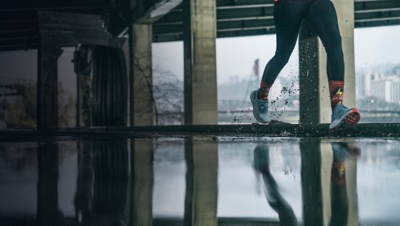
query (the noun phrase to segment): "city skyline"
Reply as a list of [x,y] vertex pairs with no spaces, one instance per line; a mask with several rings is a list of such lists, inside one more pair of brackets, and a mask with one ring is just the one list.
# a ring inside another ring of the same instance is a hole
[[[260,73],[262,73],[264,67],[270,58],[274,55],[275,47],[275,35],[263,35],[261,36],[255,36],[232,38],[223,38],[217,39],[216,47],[217,61],[217,77],[218,83],[228,82],[231,76],[237,76],[241,79],[251,75],[253,65],[255,60],[259,59]],[[363,28],[355,29],[354,35],[355,55],[355,61],[356,71],[366,68],[372,68],[380,65],[400,63],[400,58],[398,53],[400,52],[400,42],[397,41],[400,36],[400,26],[387,26],[383,27]],[[179,79],[183,79],[183,42],[171,42],[167,43],[153,43],[153,68],[158,68],[165,71],[169,71],[176,75]],[[288,63],[282,71],[280,76],[290,77],[292,75],[297,75],[298,71],[298,44],[295,48]]]

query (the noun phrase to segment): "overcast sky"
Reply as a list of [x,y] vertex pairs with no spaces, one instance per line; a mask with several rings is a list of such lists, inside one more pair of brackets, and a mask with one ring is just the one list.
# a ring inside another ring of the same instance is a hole
[[[268,60],[273,56],[275,49],[275,35],[265,35],[263,36],[254,36],[238,38],[225,38],[217,39],[217,70],[218,82],[224,82],[229,81],[230,77],[235,76],[242,78],[251,75],[254,60],[260,59],[260,68],[261,72]],[[355,29],[355,60],[357,69],[370,67],[378,64],[393,63],[400,63],[400,26],[388,26],[384,27]],[[37,70],[36,50],[23,51],[0,52],[0,77],[16,78],[25,77],[36,81]],[[170,71],[183,80],[183,42],[169,42],[165,43],[153,43],[153,66],[155,70]],[[59,79],[65,86],[72,87],[76,86],[75,79],[76,76],[73,71],[73,66],[71,62],[73,55],[74,48],[65,49],[64,53],[59,59],[59,70],[60,74]],[[289,62],[280,75],[287,77],[298,72],[298,52],[296,47]]]
[[[240,77],[249,76],[255,59],[260,59],[260,68],[261,70],[273,55],[275,50],[275,35],[265,35],[263,36],[256,36],[237,38],[222,38],[217,40],[217,74],[219,82],[229,81],[229,77],[236,75]],[[356,69],[367,68],[380,64],[391,63],[400,63],[400,44],[399,40],[400,34],[400,26],[385,26],[387,27],[365,28],[361,28],[355,29],[355,59]],[[153,66],[157,69],[171,71],[179,77],[183,78],[183,42],[171,42],[167,43],[153,43]],[[284,76],[297,72],[298,68],[298,52],[296,47],[288,64],[280,74]]]

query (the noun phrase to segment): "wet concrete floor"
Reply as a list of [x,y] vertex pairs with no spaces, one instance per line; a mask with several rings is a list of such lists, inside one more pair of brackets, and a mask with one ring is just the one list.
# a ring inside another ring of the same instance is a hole
[[10,133],[0,138],[0,226],[27,225],[219,225],[400,225],[400,195],[400,137],[304,137],[248,136],[216,134],[211,136],[197,135],[165,135],[121,137],[113,135],[96,137],[60,135],[56,138],[38,134],[32,138],[21,139],[24,133]]

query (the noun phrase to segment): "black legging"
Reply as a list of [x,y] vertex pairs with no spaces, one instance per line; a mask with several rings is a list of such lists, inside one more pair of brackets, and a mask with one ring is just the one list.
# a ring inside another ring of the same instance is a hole
[[274,19],[276,28],[277,48],[274,56],[265,67],[262,79],[268,84],[272,85],[276,79],[282,68],[286,65],[295,46],[303,18],[308,22],[320,38],[324,46],[327,53],[327,72],[329,80],[335,80],[344,81],[344,63],[340,32],[338,25],[336,12],[333,3],[329,0],[279,0],[274,7]]

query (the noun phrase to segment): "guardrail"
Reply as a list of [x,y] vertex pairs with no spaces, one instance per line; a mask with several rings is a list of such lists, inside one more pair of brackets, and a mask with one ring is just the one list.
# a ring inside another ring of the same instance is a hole
[[[365,109],[360,109],[361,117],[360,123],[400,123],[400,111],[369,110]],[[255,122],[251,109],[236,109],[232,110],[218,110],[218,118],[219,124],[246,124]],[[277,110],[270,110],[270,118],[273,120],[281,121],[289,123],[297,124],[299,119],[299,111],[295,110],[288,110],[281,109]],[[172,125],[180,124],[184,117],[183,112],[163,112],[158,114],[159,120],[161,125],[174,124]]]

